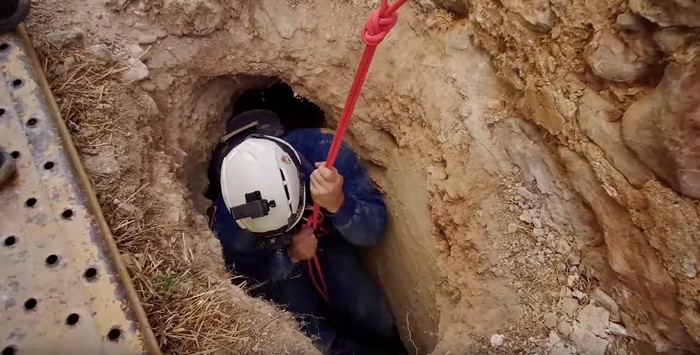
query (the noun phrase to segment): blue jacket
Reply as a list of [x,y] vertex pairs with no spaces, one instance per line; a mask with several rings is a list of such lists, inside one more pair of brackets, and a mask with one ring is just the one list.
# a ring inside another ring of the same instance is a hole
[[[343,190],[345,198],[339,210],[334,214],[324,216],[323,227],[329,232],[319,239],[319,253],[323,250],[350,250],[356,246],[367,247],[375,245],[384,233],[387,222],[387,215],[385,205],[379,193],[372,184],[366,171],[359,163],[355,154],[344,142],[334,164],[344,179]],[[239,227],[235,222],[226,207],[222,197],[218,196],[214,202],[215,210],[211,226],[221,243],[226,265],[237,274],[245,276],[258,283],[274,284],[289,277],[295,266],[291,261],[285,249],[266,250],[261,247],[254,236]],[[313,163],[325,160],[333,138],[332,134],[323,133],[318,129],[299,129],[288,132],[283,138],[294,147],[301,156],[307,190],[307,201],[312,201],[309,192],[309,177],[315,168]]]

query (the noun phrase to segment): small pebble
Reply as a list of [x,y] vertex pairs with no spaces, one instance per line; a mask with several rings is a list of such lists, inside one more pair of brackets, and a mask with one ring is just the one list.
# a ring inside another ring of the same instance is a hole
[[579,305],[578,301],[572,298],[564,298],[562,302],[562,308],[563,312],[567,314],[571,317],[573,317],[576,312],[577,308],[578,310]]
[[504,339],[503,335],[499,334],[493,334],[490,338],[490,342],[492,347],[500,347],[502,344],[503,346]]
[[550,73],[555,73],[556,71],[557,65],[556,61],[554,57],[549,56],[547,59],[547,66]]
[[536,198],[534,194],[532,193],[526,188],[522,186],[521,186],[516,189],[516,193],[520,196],[529,200],[533,200]]
[[533,220],[531,216],[528,211],[524,211],[519,217],[520,220],[526,223],[530,224],[534,221]]
[[569,336],[573,331],[573,327],[569,323],[564,321],[560,321],[557,327],[557,329],[561,334],[565,336]]
[[553,330],[551,330],[549,336],[549,342],[552,346],[557,344],[561,342],[561,339],[557,333]]
[[579,290],[574,290],[572,293],[572,295],[576,298],[580,300],[582,300],[587,297],[587,294]]
[[80,127],[74,122],[71,120],[70,119],[67,123],[68,128],[73,132],[78,132],[80,131]]
[[572,253],[567,256],[567,258],[568,262],[572,265],[577,266],[580,264],[581,258],[577,253]]
[[555,249],[555,251],[559,254],[563,255],[567,255],[571,250],[571,248],[569,244],[568,244],[566,240],[561,239],[556,242]]
[[538,218],[534,218],[533,217],[532,222],[535,228],[542,228],[542,223],[540,219]]
[[608,326],[607,332],[614,335],[623,336],[628,336],[627,330],[621,325],[616,323],[610,322]]
[[543,237],[545,234],[544,230],[541,228],[534,228],[533,231],[533,235],[536,237]]
[[551,312],[544,314],[544,323],[547,328],[550,329],[554,328],[557,325],[558,319],[555,313]]

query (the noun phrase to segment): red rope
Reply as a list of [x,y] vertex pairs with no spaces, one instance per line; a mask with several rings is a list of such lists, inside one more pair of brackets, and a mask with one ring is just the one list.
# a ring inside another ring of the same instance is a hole
[[[333,138],[325,164],[327,168],[331,169],[342,144],[343,138],[349,125],[356,104],[358,100],[376,48],[383,40],[397,22],[398,16],[396,12],[407,0],[397,0],[392,4],[388,4],[388,0],[382,0],[379,9],[371,14],[362,31],[362,40],[366,45],[360,61]],[[327,303],[329,299],[327,288],[318,258],[314,256],[308,263],[308,268],[314,285]],[[313,214],[307,221],[307,225],[315,229],[320,227],[321,210],[319,204],[314,204]],[[314,268],[318,275],[319,281],[314,274]]]

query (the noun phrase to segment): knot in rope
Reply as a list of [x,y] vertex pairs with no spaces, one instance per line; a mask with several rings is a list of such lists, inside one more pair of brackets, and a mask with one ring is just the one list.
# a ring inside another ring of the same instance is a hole
[[363,29],[362,36],[362,40],[366,45],[375,47],[384,40],[385,37],[398,21],[398,16],[395,7],[386,5],[386,1],[382,1],[382,6],[371,14],[366,23]]

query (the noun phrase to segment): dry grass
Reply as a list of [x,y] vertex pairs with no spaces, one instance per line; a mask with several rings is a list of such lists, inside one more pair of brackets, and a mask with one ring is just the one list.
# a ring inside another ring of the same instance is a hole
[[[147,194],[146,183],[132,190],[125,186],[145,180],[146,173],[126,163],[115,174],[101,174],[88,171],[110,227],[131,275],[155,334],[164,353],[206,354],[216,352],[249,352],[253,345],[262,341],[258,333],[262,327],[243,329],[247,309],[241,310],[232,300],[229,280],[217,274],[217,270],[196,257],[182,227],[159,224],[157,200]],[[120,64],[107,62],[83,50],[58,50],[51,48],[40,38],[34,37],[38,49],[45,61],[45,70],[64,119],[73,133],[78,148],[83,155],[94,154],[104,146],[125,144],[138,133],[129,111],[119,107],[118,85],[112,79],[121,69]],[[141,161],[131,164],[142,165]],[[274,313],[270,318],[279,317]]]
[[73,49],[71,50],[57,51],[45,45],[39,48],[45,60],[44,67],[52,91],[57,101],[64,120],[73,134],[77,147],[84,153],[92,153],[92,150],[111,143],[117,121],[120,117],[114,105],[110,104],[111,94],[108,89],[109,83],[108,79],[123,69],[119,64],[99,58],[86,51]]

